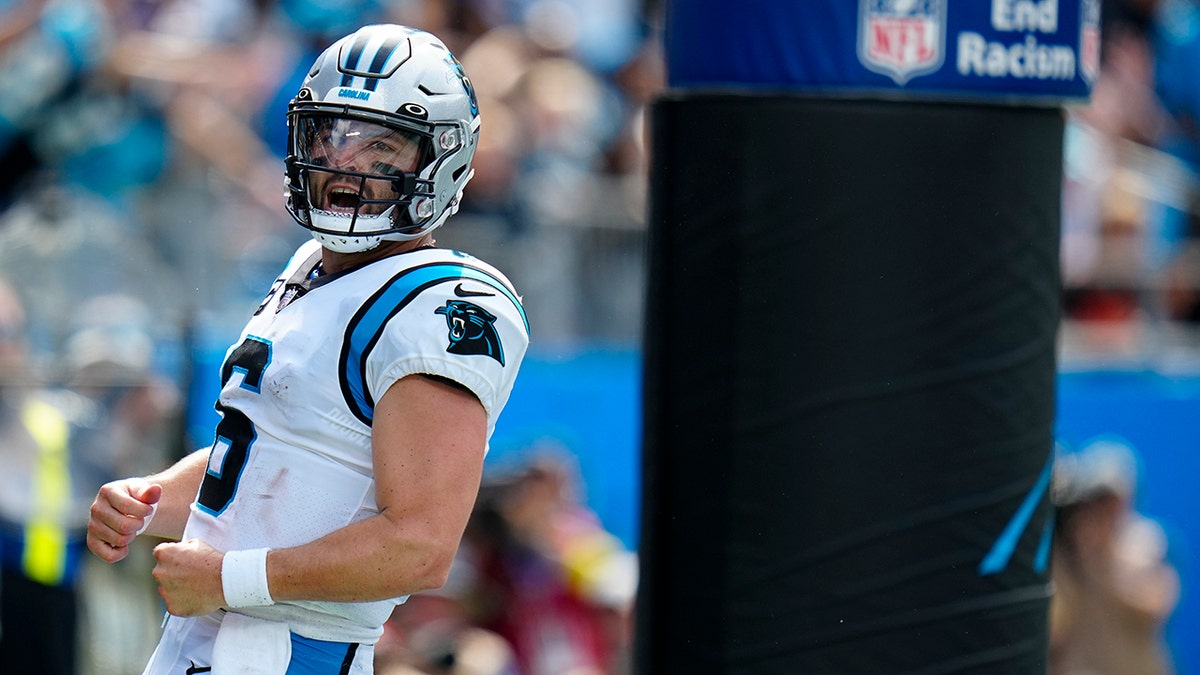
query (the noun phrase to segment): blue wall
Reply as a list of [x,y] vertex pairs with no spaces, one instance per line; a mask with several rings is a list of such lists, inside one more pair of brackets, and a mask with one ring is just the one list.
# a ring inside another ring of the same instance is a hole
[[1183,584],[1182,600],[1168,627],[1168,635],[1178,661],[1180,675],[1193,674],[1200,665],[1200,599],[1195,596],[1195,584],[1200,573],[1195,552],[1200,538],[1200,510],[1196,496],[1200,471],[1200,376],[1172,377],[1151,372],[1074,372],[1059,376],[1058,438],[1071,447],[1079,448],[1095,437],[1114,435],[1127,441],[1139,455],[1140,473],[1137,501],[1140,510],[1163,525],[1169,537],[1169,557],[1180,572]]
[[555,441],[576,455],[588,505],[594,509],[606,527],[631,549],[636,548],[640,505],[641,361],[636,352],[617,350],[592,350],[564,355],[530,354],[525,361],[509,403],[497,425],[487,462],[488,469],[499,469],[523,459],[524,455],[538,444]]

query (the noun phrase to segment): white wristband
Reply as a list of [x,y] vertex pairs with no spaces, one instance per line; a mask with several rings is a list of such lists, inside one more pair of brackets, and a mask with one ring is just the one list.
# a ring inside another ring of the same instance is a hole
[[268,548],[232,551],[224,553],[222,565],[222,585],[226,607],[233,609],[245,607],[266,606],[275,604],[269,592],[266,567]]
[[156,513],[158,505],[157,503],[151,505],[151,511],[144,519],[143,525],[135,532],[135,536],[140,535],[148,529]]

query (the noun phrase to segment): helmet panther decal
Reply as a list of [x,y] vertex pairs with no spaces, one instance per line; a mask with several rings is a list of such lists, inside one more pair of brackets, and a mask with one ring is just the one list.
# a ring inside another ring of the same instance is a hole
[[496,317],[477,305],[459,300],[447,300],[446,306],[436,308],[435,313],[445,316],[449,332],[449,343],[446,352],[464,355],[486,355],[496,359],[503,367],[504,357],[499,337],[493,325]]

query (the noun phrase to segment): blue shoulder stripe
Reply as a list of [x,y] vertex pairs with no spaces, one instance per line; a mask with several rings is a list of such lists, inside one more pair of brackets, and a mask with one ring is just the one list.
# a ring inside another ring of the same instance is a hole
[[344,398],[350,410],[361,421],[370,426],[373,419],[374,400],[366,386],[366,359],[382,334],[387,322],[427,288],[449,281],[468,279],[486,284],[510,300],[520,315],[527,333],[529,329],[527,317],[519,299],[505,283],[485,270],[462,263],[438,262],[415,267],[396,275],[362,305],[352,318],[345,332],[339,364],[340,382]]

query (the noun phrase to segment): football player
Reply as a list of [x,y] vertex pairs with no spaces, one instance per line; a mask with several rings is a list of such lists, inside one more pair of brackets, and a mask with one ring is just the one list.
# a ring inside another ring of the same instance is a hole
[[155,547],[155,578],[169,614],[163,636],[144,673],[370,673],[374,644],[393,608],[409,594],[443,585],[477,494],[488,440],[512,387],[530,338],[522,300],[502,273],[468,254],[434,247],[433,232],[455,213],[470,178],[480,122],[474,89],[455,58],[435,36],[401,25],[371,25],[344,37],[319,56],[288,109],[287,209],[312,235],[286,265],[223,362],[214,444],[158,474],[116,481],[101,488],[90,511],[88,547],[108,563],[124,559],[135,536],[143,532],[170,540]]

